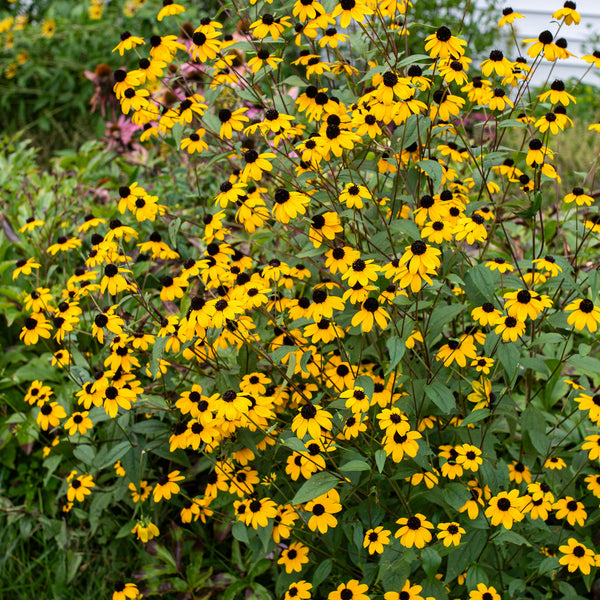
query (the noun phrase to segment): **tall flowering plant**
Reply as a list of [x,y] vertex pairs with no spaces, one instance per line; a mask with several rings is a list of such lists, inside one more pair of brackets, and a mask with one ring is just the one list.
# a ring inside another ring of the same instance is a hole
[[[16,262],[12,278],[24,294],[20,336],[26,351],[52,352],[52,383],[35,379],[24,394],[39,428],[55,440],[43,450],[49,462],[59,452],[72,470],[64,483],[65,511],[84,505],[109,486],[103,508],[120,501],[135,522],[130,535],[145,544],[204,531],[230,544],[233,557],[246,556],[252,576],[231,575],[226,597],[250,593],[262,598],[399,599],[584,596],[591,588],[599,558],[593,529],[600,495],[597,331],[600,318],[598,263],[597,156],[574,189],[562,188],[560,138],[574,124],[568,114],[577,94],[558,79],[538,94],[527,83],[540,65],[570,56],[559,31],[580,22],[574,2],[554,13],[554,25],[529,44],[525,57],[496,50],[475,65],[458,21],[433,30],[412,21],[410,1],[274,2],[248,4],[225,3],[220,12],[188,23],[186,5],[165,0],[151,38],[124,31],[113,51],[135,58],[134,68],[116,70],[114,92],[122,110],[170,169],[166,183],[141,171],[115,186],[112,204],[52,231],[49,244],[42,215],[30,215],[20,230],[40,249]],[[521,15],[504,8],[498,25],[509,29]],[[407,36],[422,36],[421,53],[408,53]],[[189,188],[187,199],[168,192],[184,180]],[[168,520],[178,520],[179,533],[168,532]]]

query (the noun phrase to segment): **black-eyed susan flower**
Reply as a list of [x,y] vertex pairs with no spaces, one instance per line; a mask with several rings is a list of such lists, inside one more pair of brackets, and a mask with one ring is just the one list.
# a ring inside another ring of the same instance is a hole
[[360,326],[363,332],[368,332],[372,330],[375,323],[383,330],[387,328],[390,317],[387,311],[381,306],[379,301],[375,298],[370,297],[362,302],[360,310],[353,316],[351,323],[354,328]]
[[567,466],[564,460],[559,457],[553,456],[549,458],[544,462],[544,468],[552,470],[562,470]]
[[83,412],[74,412],[64,424],[64,429],[71,435],[78,433],[84,436],[87,431],[93,427],[93,423],[88,416],[89,414],[88,410]]
[[268,498],[259,499],[255,498],[248,501],[247,508],[244,514],[244,521],[247,526],[250,526],[254,529],[262,528],[267,526],[269,519],[273,519],[277,513],[276,503],[272,499]]
[[572,526],[576,524],[583,527],[587,518],[587,514],[582,503],[569,496],[556,501],[552,507],[556,512],[556,519],[562,519],[566,517],[568,523]]
[[455,340],[451,340],[449,341],[441,347],[436,355],[436,360],[443,361],[444,366],[449,367],[455,362],[461,367],[465,367],[468,359],[474,359],[477,355],[477,350],[474,344],[469,338],[465,338],[463,341]]
[[301,572],[303,568],[303,565],[309,562],[308,554],[309,548],[300,542],[292,542],[288,548],[282,550],[280,557],[277,562],[277,564],[282,564],[287,572],[285,573]]
[[509,316],[524,322],[528,318],[535,320],[542,313],[544,309],[552,306],[552,301],[548,296],[539,294],[533,291],[525,289],[521,289],[513,292],[508,292],[504,294],[505,304],[505,308]]
[[182,139],[180,145],[181,149],[187,149],[188,154],[198,153],[202,153],[203,151],[208,149],[208,144],[203,140],[206,130],[202,128],[199,128],[193,133],[189,135],[189,137]]
[[135,583],[130,582],[126,583],[122,581],[118,581],[114,583],[113,589],[112,600],[135,600],[141,596],[137,587]]
[[179,470],[176,470],[169,473],[168,475],[164,474],[159,477],[153,489],[153,498],[156,503],[160,502],[161,499],[169,500],[173,494],[179,494],[180,488],[177,482],[185,479],[185,477],[181,475]]
[[490,519],[493,526],[501,525],[507,529],[511,529],[514,522],[520,522],[524,517],[523,509],[527,500],[519,495],[519,489],[514,489],[509,492],[503,491],[496,495],[490,498],[488,507],[485,511],[485,516]]
[[589,460],[596,460],[600,458],[600,435],[591,435],[584,437],[585,441],[582,445],[582,449],[587,451]]
[[157,526],[148,520],[138,521],[130,532],[136,534],[138,540],[143,541],[141,542],[146,543],[155,537],[159,535],[160,532]]
[[515,267],[512,265],[505,259],[501,257],[497,257],[491,261],[486,262],[484,265],[492,271],[498,271],[502,274],[507,272],[511,272],[515,270]]
[[159,22],[163,20],[164,17],[170,16],[174,16],[185,12],[185,7],[177,3],[172,0],[163,0],[163,6],[157,15],[157,19]]
[[372,195],[366,187],[362,185],[357,185],[352,183],[348,183],[342,192],[339,197],[339,201],[346,204],[348,208],[362,209],[364,205],[363,200],[371,200]]
[[400,592],[392,591],[384,593],[384,600],[424,600],[420,594],[422,591],[422,586],[414,584],[414,585],[407,579],[401,588]]
[[284,596],[284,600],[310,600],[311,596],[312,583],[301,580],[297,582],[292,582],[289,586]]
[[66,413],[63,407],[58,404],[58,402],[53,402],[42,405],[36,419],[37,424],[44,430],[48,430],[49,428],[58,427],[60,424],[60,419],[66,418]]
[[578,570],[585,575],[591,573],[591,568],[597,564],[597,558],[595,552],[579,542],[574,538],[569,538],[567,544],[559,546],[559,551],[564,555],[559,558],[559,564],[566,566],[571,573]]
[[510,316],[502,317],[495,327],[495,334],[502,334],[502,339],[505,341],[509,341],[513,342],[522,337],[526,329],[526,325],[524,321],[521,321],[514,317]]
[[108,385],[102,389],[104,409],[111,418],[115,418],[119,408],[130,411],[132,402],[134,402],[137,396],[135,391],[129,387],[122,387],[118,388],[113,385]]
[[385,546],[389,545],[391,532],[382,526],[378,526],[377,528],[366,530],[363,542],[363,547],[367,549],[370,554],[379,554],[383,553]]
[[149,497],[152,487],[147,481],[140,481],[139,490],[133,482],[129,484],[128,488],[131,492],[133,503],[143,502]]
[[498,23],[498,27],[503,28],[505,24],[510,24],[514,23],[515,19],[524,18],[524,15],[513,11],[512,7],[507,7],[502,10],[502,17]]
[[589,63],[593,64],[596,68],[600,68],[600,50],[594,50],[592,54],[585,55],[581,57],[584,60]]
[[280,17],[276,18],[272,15],[268,13],[264,13],[259,19],[250,24],[249,29],[256,38],[263,39],[269,36],[275,41],[280,37],[285,29],[291,26],[291,24],[288,17]]
[[100,283],[100,290],[102,294],[106,291],[113,296],[122,291],[128,290],[132,287],[121,273],[131,273],[131,271],[117,266],[111,263],[104,267],[104,275]]
[[38,380],[34,380],[30,385],[24,397],[25,402],[32,405],[37,403],[37,406],[42,406],[54,393],[50,386],[44,385],[42,381]]
[[47,253],[48,253],[54,256],[59,252],[64,252],[81,246],[82,243],[80,239],[75,237],[69,238],[65,236],[59,236],[55,244],[53,244],[47,248]]
[[480,68],[484,76],[488,77],[493,74],[503,77],[512,72],[512,63],[504,55],[502,51],[498,50],[492,50],[490,53],[488,58],[481,63]]
[[576,3],[570,0],[566,0],[562,8],[558,10],[553,13],[552,18],[560,21],[560,20],[564,19],[563,23],[568,26],[571,25],[578,25],[581,20],[581,15],[577,12],[576,7]]
[[554,37],[550,31],[544,29],[537,38],[525,39],[522,42],[531,44],[527,51],[528,56],[535,58],[543,53],[544,58],[550,61],[556,60],[556,52],[557,48],[555,44],[553,43]]
[[15,262],[15,268],[12,275],[13,280],[17,279],[21,274],[26,275],[30,275],[34,269],[39,269],[42,265],[33,258],[26,259],[20,259]]
[[592,493],[596,498],[600,498],[600,475],[587,475],[584,480],[587,485],[587,489],[592,492]]
[[308,522],[308,527],[313,531],[318,531],[322,534],[326,533],[329,528],[336,528],[338,521],[334,515],[342,510],[339,493],[334,488],[328,492],[316,498],[305,505],[305,512],[312,513]]
[[309,238],[316,248],[320,247],[323,239],[334,240],[336,235],[344,231],[339,218],[336,212],[329,211],[322,214],[316,215],[312,218],[311,227],[309,233]]
[[274,202],[272,212],[274,217],[281,223],[289,223],[291,219],[295,219],[299,214],[302,215],[306,213],[306,208],[310,202],[310,198],[299,192],[290,192],[284,188],[277,188],[273,196]]
[[332,18],[340,17],[340,26],[344,29],[348,28],[351,22],[354,21],[360,23],[364,21],[367,15],[373,14],[373,10],[369,7],[368,3],[361,0],[338,0],[331,14]]
[[78,502],[83,502],[86,496],[91,494],[91,488],[95,487],[92,475],[84,474],[70,480],[67,492],[67,498],[69,502],[77,501]]
[[336,590],[329,593],[328,600],[370,600],[369,596],[365,593],[368,591],[368,584],[360,584],[358,580],[353,579],[345,583],[341,583]]
[[481,456],[482,452],[479,448],[471,444],[461,444],[455,448],[457,452],[456,463],[462,466],[464,470],[469,470],[475,472],[479,470],[479,466],[483,463]]
[[465,534],[464,528],[460,526],[460,524],[456,522],[446,522],[444,523],[439,523],[437,527],[439,531],[437,538],[443,542],[444,546],[448,547],[452,545],[460,546],[461,536]]
[[567,305],[564,309],[570,313],[567,319],[568,324],[574,326],[576,330],[580,331],[586,328],[593,333],[597,331],[600,320],[600,308],[594,305],[592,301],[588,299],[577,299]]
[[42,227],[45,223],[45,221],[40,219],[36,219],[33,217],[29,217],[26,222],[23,226],[19,228],[19,233],[23,233],[27,231],[32,231],[39,227]]
[[570,93],[566,92],[564,82],[561,80],[555,80],[551,85],[549,90],[539,95],[540,102],[545,102],[549,100],[551,104],[555,104],[559,103],[565,106],[568,106],[570,102],[576,103],[576,99]]
[[528,484],[531,483],[532,476],[530,471],[528,467],[519,461],[514,461],[510,464],[508,464],[509,474],[509,480],[519,484],[524,481]]
[[469,600],[501,600],[501,596],[493,586],[488,586],[482,583],[478,583],[476,590],[469,591]]
[[292,422],[291,429],[301,440],[306,434],[315,439],[320,439],[322,429],[328,431],[332,429],[332,415],[327,411],[311,403],[306,403],[300,410]]
[[422,549],[426,544],[432,540],[432,534],[430,530],[434,527],[423,514],[419,513],[408,518],[400,518],[395,522],[401,527],[395,532],[395,537],[400,539],[400,543],[407,548],[411,548],[415,546]]
[[45,339],[49,339],[51,335],[52,326],[51,322],[47,320],[43,313],[39,312],[40,313],[33,313],[24,319],[24,324],[19,337],[23,341],[25,345],[32,345],[37,344],[40,338]]
[[124,52],[132,49],[140,45],[144,45],[145,43],[143,38],[139,36],[135,36],[128,31],[125,31],[120,34],[120,41],[118,45],[111,51],[114,52],[118,50],[120,55],[123,56]]
[[441,26],[436,32],[425,38],[425,51],[433,58],[439,58],[443,59],[452,58],[460,58],[464,53],[464,46],[468,45],[465,40],[452,36],[451,30],[445,26]]
[[187,51],[185,45],[178,41],[176,35],[168,35],[164,36],[154,35],[149,38],[150,48],[149,53],[152,58],[168,63],[172,62],[177,50]]

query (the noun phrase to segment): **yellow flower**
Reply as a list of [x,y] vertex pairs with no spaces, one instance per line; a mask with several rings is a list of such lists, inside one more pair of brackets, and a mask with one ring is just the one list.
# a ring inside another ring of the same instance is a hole
[[135,533],[137,535],[137,539],[145,543],[159,535],[159,531],[158,527],[149,521],[138,521],[134,527],[131,531],[131,533]]
[[368,549],[369,554],[381,554],[384,550],[384,546],[388,545],[390,540],[391,531],[387,530],[384,530],[383,526],[379,526],[374,529],[370,529],[365,532],[363,547]]

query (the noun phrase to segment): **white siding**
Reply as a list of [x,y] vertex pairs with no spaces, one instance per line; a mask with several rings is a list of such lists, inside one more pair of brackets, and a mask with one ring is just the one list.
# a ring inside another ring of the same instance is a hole
[[[563,6],[564,0],[507,0],[496,5],[499,19],[503,8],[509,6],[515,11],[524,15],[525,19],[516,19],[514,24],[517,40],[521,46],[518,53],[513,39],[508,38],[499,43],[500,49],[507,51],[508,56],[513,59],[520,53],[532,62],[526,55],[527,44],[523,45],[521,40],[535,38],[546,28],[554,34],[558,28],[558,24],[550,21],[552,14]],[[558,37],[564,37],[568,43],[567,50],[578,57],[600,48],[600,42],[596,41],[596,48],[591,41],[592,37],[600,38],[600,0],[576,0],[577,10],[581,15],[582,19],[579,25],[562,26]],[[541,84],[550,76],[551,79],[566,79],[570,77],[581,78],[590,65],[577,57],[550,63],[544,60],[533,79],[534,85]],[[600,69],[593,67],[583,81],[600,86]],[[504,28],[508,32],[508,25]]]

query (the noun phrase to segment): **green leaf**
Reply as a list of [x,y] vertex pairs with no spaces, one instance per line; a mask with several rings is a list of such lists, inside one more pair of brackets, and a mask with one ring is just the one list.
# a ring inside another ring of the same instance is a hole
[[524,219],[528,219],[532,217],[537,214],[540,209],[542,202],[542,196],[541,192],[537,192],[534,197],[534,199],[530,206],[526,209],[522,211],[517,212],[516,215]]
[[332,568],[332,559],[330,558],[321,562],[315,570],[312,578],[313,590],[317,588],[323,581],[325,581],[331,572]]
[[495,275],[488,268],[480,264],[470,269],[464,277],[465,288],[465,292],[468,298],[475,307],[480,306],[484,303],[493,300],[493,291],[491,294],[490,290],[494,290]]
[[387,455],[385,451],[386,450],[380,449],[375,452],[375,460],[379,473],[382,473],[384,468]]
[[391,336],[386,342],[386,346],[389,352],[390,360],[386,375],[390,374],[399,363],[402,359],[404,355],[406,350],[405,341],[401,338],[397,336]]
[[440,410],[444,414],[449,414],[455,409],[455,400],[451,390],[446,386],[438,382],[433,382],[425,387],[425,394]]
[[362,460],[352,460],[339,467],[342,472],[349,472],[370,471],[371,469],[370,465],[366,461]]
[[299,452],[306,452],[306,448],[303,442],[299,438],[295,437],[290,437],[283,441],[284,445],[292,450]]
[[471,412],[461,423],[461,427],[462,427],[482,421],[490,415],[490,410],[486,408],[482,408]]
[[481,583],[488,585],[488,578],[487,573],[479,564],[474,564],[468,568],[465,582],[467,589],[476,589],[477,585]]
[[73,455],[84,464],[88,466],[92,465],[95,455],[95,451],[91,446],[87,445],[77,445],[73,451]]
[[511,380],[517,368],[519,368],[520,352],[516,342],[501,342],[498,346],[496,352],[498,358],[503,367],[508,379]]
[[421,562],[424,570],[428,578],[431,579],[436,575],[442,560],[440,556],[437,551],[432,548],[427,547],[422,550],[421,556]]
[[112,497],[112,493],[102,492],[95,492],[90,503],[89,516],[89,520],[91,532],[94,533],[99,524],[99,520],[103,511],[107,508],[111,501]]
[[119,460],[124,456],[131,447],[131,443],[128,441],[123,441],[118,444],[111,449],[104,459],[102,464],[97,468],[100,470],[111,467]]
[[159,370],[159,362],[163,354],[165,346],[169,338],[167,337],[158,337],[153,345],[152,350],[152,355],[149,367],[152,377],[155,379]]
[[238,521],[233,524],[231,531],[232,534],[235,539],[246,544],[249,544],[249,540],[248,535],[247,528],[242,522]]
[[168,228],[168,232],[170,241],[172,248],[177,248],[177,234],[180,228],[181,224],[181,219],[178,217],[169,223]]
[[411,572],[411,563],[414,558],[414,552],[410,551],[404,552],[401,557],[392,562],[383,558],[380,562],[379,577],[383,585],[384,591],[395,591],[400,590],[408,578]]
[[324,494],[333,489],[338,481],[338,479],[329,473],[325,472],[320,472],[315,474],[299,488],[291,502],[294,506],[308,502]]
[[437,190],[441,185],[442,180],[444,175],[442,167],[437,161],[430,160],[421,160],[416,163],[429,177],[432,181],[434,190]]

